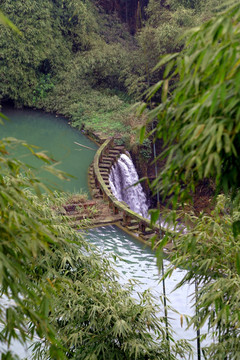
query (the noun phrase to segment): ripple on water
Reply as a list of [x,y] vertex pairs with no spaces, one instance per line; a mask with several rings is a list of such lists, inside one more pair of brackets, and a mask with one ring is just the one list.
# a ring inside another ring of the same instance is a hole
[[[120,256],[114,263],[114,267],[120,273],[120,282],[125,285],[129,279],[139,280],[139,284],[136,289],[137,292],[150,289],[154,297],[159,300],[163,293],[162,283],[159,282],[160,277],[158,268],[157,268],[155,255],[153,251],[120,229],[115,226],[106,226],[88,230],[87,236],[88,240],[97,247],[100,252],[109,256],[109,253]],[[181,269],[176,269],[170,278],[166,279],[166,292],[168,300],[168,304],[179,313],[168,310],[169,320],[175,332],[175,339],[193,339],[197,334],[191,329],[185,330],[186,324],[181,328],[180,315],[191,315],[195,312],[191,304],[191,295],[194,294],[194,285],[185,285],[174,291],[177,284],[185,276],[186,271]],[[169,261],[164,261],[164,267],[168,267]]]

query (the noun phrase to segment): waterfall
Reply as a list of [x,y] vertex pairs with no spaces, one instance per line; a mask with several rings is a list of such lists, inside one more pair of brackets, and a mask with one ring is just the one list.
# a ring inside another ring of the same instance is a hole
[[133,185],[139,181],[139,178],[133,163],[130,157],[122,153],[120,157],[114,166],[112,166],[109,176],[109,183],[113,194],[119,201],[123,201],[129,205],[130,209],[137,213],[146,218],[148,217],[148,208],[146,196],[144,192],[140,183]]

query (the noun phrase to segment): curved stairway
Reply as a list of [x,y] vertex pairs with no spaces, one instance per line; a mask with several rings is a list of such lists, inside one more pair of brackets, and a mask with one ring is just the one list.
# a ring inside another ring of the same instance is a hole
[[[111,148],[110,148],[108,152],[108,155],[105,155],[101,156],[101,160],[99,163],[99,167],[100,173],[104,182],[109,190],[110,192],[111,190],[109,183],[109,176],[112,165],[117,161],[120,156],[124,151],[124,146],[115,146]],[[99,197],[103,198],[103,194],[101,193],[100,189],[96,188],[96,185],[94,177],[93,164],[92,164],[89,169],[88,173],[89,177],[89,180],[90,190],[93,198],[99,198]]]
[[[135,219],[127,216],[124,220],[124,212],[118,209],[112,210],[117,212],[121,215],[118,221],[122,227],[129,232],[138,238],[139,238],[145,242],[152,238],[156,233],[156,228],[154,229],[149,226],[141,226],[137,217]],[[111,189],[109,183],[109,176],[111,168],[118,159],[125,149],[124,146],[113,146],[108,149],[107,154],[101,155],[99,160],[98,167],[102,178],[107,188],[111,193]],[[98,189],[94,173],[93,163],[89,169],[88,176],[89,174],[89,184],[91,192],[93,198],[97,199],[100,198],[104,198],[104,194],[99,187]],[[129,208],[127,204],[124,203],[125,207]],[[108,205],[111,206],[111,204]]]

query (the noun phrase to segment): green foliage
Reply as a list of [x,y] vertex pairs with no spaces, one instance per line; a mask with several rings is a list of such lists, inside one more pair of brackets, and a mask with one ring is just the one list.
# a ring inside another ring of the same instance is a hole
[[40,78],[36,88],[33,92],[33,103],[37,102],[39,98],[42,99],[46,97],[48,92],[54,87],[54,85],[52,81],[51,82],[50,74],[42,74]]
[[[150,0],[145,10],[146,18],[144,25],[139,32],[135,36],[138,43],[138,48],[133,48],[129,59],[130,61],[126,66],[126,70],[125,84],[129,93],[137,97],[142,98],[144,92],[152,85],[156,82],[156,78],[162,79],[165,67],[163,65],[156,68],[160,57],[166,54],[179,52],[183,50],[189,35],[186,30],[196,27],[212,17],[216,12],[221,11],[229,5],[230,1],[222,0],[210,0],[206,1],[196,0],[170,0],[164,1]],[[173,77],[172,81],[173,83],[177,80]],[[155,99],[159,100],[156,93]]]
[[83,78],[85,79],[87,78],[90,85],[110,88],[120,88],[124,85],[121,82],[121,73],[126,65],[127,59],[127,51],[119,44],[107,44],[99,40],[95,47],[86,53],[81,55],[75,59],[74,65],[79,79]]
[[[194,214],[182,212],[175,215],[181,217],[186,224],[190,224],[184,233],[176,233],[173,239],[174,248],[175,250],[171,259],[171,264],[165,276],[169,276],[175,267],[183,267],[189,269],[184,278],[177,286],[178,287],[185,283],[199,283],[197,299],[195,305],[199,311],[193,315],[189,324],[193,324],[196,328],[202,328],[207,323],[209,344],[204,350],[204,355],[206,359],[239,359],[240,339],[239,334],[240,324],[239,310],[240,296],[240,264],[239,260],[240,248],[240,240],[239,235],[233,237],[232,227],[240,218],[239,207],[239,203],[232,203],[222,195],[218,197],[216,206],[210,215],[202,214],[195,216]],[[204,338],[204,333],[202,329],[201,332]]]
[[175,0],[174,2],[185,7],[193,9],[199,9],[199,8],[204,1],[205,0]]
[[80,50],[87,51],[85,50],[91,49],[92,44],[94,41],[94,37],[98,28],[96,17],[96,10],[95,12],[91,1],[72,0],[70,1],[63,1],[64,12],[61,13],[61,17],[64,16],[66,31],[66,35],[72,43],[72,50],[74,53]]
[[[98,2],[87,0],[55,1],[45,0],[41,2],[37,1],[13,2],[9,0],[4,0],[1,4],[1,8],[6,16],[1,16],[2,21],[0,38],[1,52],[0,77],[1,84],[0,99],[12,99],[17,106],[31,106],[57,112],[69,117],[79,126],[86,123],[86,128],[107,134],[110,125],[112,135],[129,132],[129,126],[125,127],[128,116],[124,110],[129,105],[121,103],[122,97],[119,92],[127,94],[134,98],[141,98],[148,87],[155,82],[156,76],[162,77],[164,68],[159,68],[158,73],[153,74],[152,70],[159,61],[159,56],[168,52],[173,53],[181,50],[184,46],[185,40],[179,38],[186,29],[199,24],[206,18],[211,16],[217,0],[208,0],[206,7],[200,0],[201,6],[198,11],[192,6],[183,1],[174,0],[162,2],[154,0],[150,0],[146,10],[146,22],[141,24],[141,28],[134,37],[130,35],[126,28],[114,14],[110,15],[98,7]],[[5,26],[8,17],[23,36],[18,36],[10,28]]]
[[[86,122],[86,128],[107,134],[110,126],[112,136],[126,129],[120,123],[126,116],[125,108],[129,105],[123,103],[122,96],[118,96],[124,89],[124,77],[123,70],[126,66],[128,54],[126,49],[114,39],[105,41],[106,35],[100,30],[101,18],[92,2],[79,0],[67,2],[57,1],[53,3],[47,0],[42,3],[37,2],[13,3],[5,0],[2,7],[5,12],[14,22],[23,33],[20,39],[8,28],[4,27],[0,37],[0,44],[3,49],[0,76],[1,83],[0,98],[13,100],[18,105],[32,106],[50,111],[55,111],[69,117],[75,122],[74,126],[81,126]],[[113,21],[113,33],[117,27],[121,31],[119,22]],[[103,124],[105,119],[107,124]]]
[[8,27],[9,27],[19,35],[21,35],[21,33],[15,25],[3,14],[1,10],[0,11],[0,23]]
[[[0,141],[0,225],[1,239],[0,243],[1,295],[9,300],[4,304],[1,300],[0,322],[3,328],[1,335],[1,342],[7,344],[16,339],[23,343],[37,335],[42,341],[33,345],[33,354],[35,359],[85,359],[89,358],[106,359],[169,359],[167,352],[168,347],[163,319],[159,318],[159,308],[154,303],[153,299],[147,291],[139,295],[140,301],[133,299],[134,284],[130,283],[123,289],[117,281],[118,277],[107,259],[95,249],[91,248],[81,233],[70,228],[61,214],[55,211],[66,199],[58,193],[54,196],[42,195],[40,190],[42,185],[23,163],[11,158],[6,150],[7,146],[20,145],[29,146],[13,138]],[[180,344],[173,342],[173,351],[170,359],[174,359],[176,351],[183,351],[184,347]],[[12,358],[10,352],[6,351],[1,358]]]
[[12,20],[22,34],[19,38],[12,32],[10,28],[1,26],[0,38],[1,48],[1,54],[0,79],[1,83],[0,98],[10,98],[20,104],[31,105],[32,94],[38,83],[38,79],[42,73],[46,74],[43,68],[44,62],[48,62],[49,66],[48,73],[54,74],[60,68],[64,65],[69,56],[69,50],[61,32],[61,26],[58,18],[52,23],[52,17],[54,17],[53,6],[50,2],[46,0],[40,3],[37,1],[13,2],[4,0],[1,5],[3,11],[8,18]]
[[176,9],[168,4],[164,6],[161,1],[154,0],[150,0],[146,10],[147,19],[142,29],[137,33],[136,38],[138,42],[138,49],[133,51],[130,58],[130,62],[127,66],[126,70],[128,74],[125,81],[128,91],[136,96],[142,97],[143,93],[148,89],[150,85],[154,84],[156,77],[162,77],[162,69],[158,68],[157,72],[153,73],[153,69],[157,64],[161,55],[168,53],[173,53],[182,49],[185,42],[182,36],[186,29],[198,25],[200,20],[199,18],[193,10],[178,6]]
[[[1,171],[0,182],[0,226],[1,240],[0,244],[1,292],[2,299],[0,305],[1,309],[0,314],[0,321],[2,330],[1,335],[1,343],[10,344],[12,339],[18,339],[23,343],[29,338],[36,334],[40,337],[45,337],[57,353],[59,359],[63,357],[63,349],[56,336],[56,332],[51,325],[49,321],[47,308],[51,305],[51,300],[55,295],[56,288],[53,288],[47,280],[39,278],[39,274],[33,272],[38,260],[38,256],[42,252],[52,253],[52,248],[56,242],[56,232],[54,224],[45,216],[44,211],[40,211],[36,208],[35,200],[27,195],[26,189],[30,188],[40,197],[42,184],[34,176],[28,177],[24,177],[20,175],[20,171],[29,174],[29,169],[19,161],[9,157],[6,149],[6,145],[20,144],[18,140],[9,139],[5,141],[0,141],[0,167]],[[64,240],[60,236],[58,245],[61,249],[61,244]],[[8,301],[4,304],[3,300],[4,296]],[[31,328],[28,328],[28,322],[31,322]]]
[[[141,97],[149,85],[154,83],[156,75],[151,72],[158,62],[159,56],[168,52],[180,51],[184,45],[184,40],[179,40],[178,35],[183,33],[185,29],[198,24],[202,20],[194,9],[189,8],[178,2],[171,1],[164,4],[158,1],[151,0],[146,10],[147,20],[135,37],[131,36],[115,15],[108,15],[98,8],[96,2],[77,0],[65,1],[59,0],[52,2],[48,0],[41,2],[27,0],[23,3],[4,0],[1,5],[4,12],[23,34],[19,37],[5,26],[1,26],[0,42],[2,50],[1,56],[0,75],[1,86],[0,93],[0,99],[12,99],[17,106],[32,106],[46,110],[60,113],[71,118],[76,126],[86,125],[86,129],[93,130],[107,134],[110,125],[111,135],[129,132],[130,127],[125,124],[129,115],[120,93],[127,93],[134,98]],[[159,68],[158,75],[162,76],[164,70]]]
[[226,191],[230,189],[234,191],[239,187],[239,160],[238,156],[239,150],[239,86],[240,82],[239,51],[240,34],[238,24],[240,17],[239,5],[203,25],[198,29],[193,31],[186,50],[181,56],[167,56],[160,61],[159,66],[166,64],[165,79],[150,90],[150,98],[158,89],[162,89],[162,98],[165,99],[169,81],[177,76],[179,80],[176,87],[166,100],[149,113],[151,119],[158,118],[158,124],[156,130],[156,137],[164,138],[166,149],[161,156],[167,158],[166,166],[159,176],[155,183],[164,196],[173,197],[175,202],[179,200],[184,201],[188,196],[190,190],[194,189],[194,181],[208,177],[215,177],[216,185]]
[[[128,101],[122,92],[106,88],[112,81],[113,78],[111,74],[117,74],[117,71],[113,64],[112,73],[104,70],[104,64],[108,56],[102,54],[102,60],[99,49],[84,56],[77,56],[74,62],[70,63],[66,69],[59,74],[59,79],[50,93],[49,91],[47,97],[38,101],[37,106],[43,107],[49,111],[56,111],[66,116],[72,120],[72,125],[81,129],[83,127],[87,130],[101,133],[109,136],[124,133],[128,133],[130,129],[124,122],[130,112],[130,107]],[[99,73],[99,77],[94,77],[92,73]],[[114,63],[117,56],[115,52],[113,62]],[[100,59],[94,57],[98,53]],[[97,84],[99,80],[101,77],[101,84]],[[101,61],[104,63],[101,65]]]
[[142,145],[140,149],[140,154],[143,158],[145,160],[149,160],[152,156],[152,144],[150,140],[148,139],[144,139],[142,143]]
[[[96,253],[91,255],[90,252],[87,257],[79,254],[71,257],[71,264],[68,255],[68,268],[62,272],[61,276],[67,279],[68,285],[64,291],[55,302],[55,310],[51,316],[53,321],[58,326],[61,337],[65,345],[69,350],[68,357],[75,359],[97,358],[98,359],[144,359],[146,355],[151,359],[160,359],[165,358],[164,351],[167,346],[164,333],[159,325],[155,311],[155,306],[147,293],[143,294],[139,305],[131,297],[132,285],[122,290],[116,280],[113,270],[109,271],[109,263],[107,259]],[[156,342],[152,339],[154,334],[161,337]],[[153,333],[150,335],[150,329]]]
[[[240,272],[239,223],[239,170],[239,82],[240,76],[239,45],[240,35],[239,31],[240,9],[238,4],[190,33],[186,49],[180,54],[169,54],[161,59],[158,66],[165,66],[164,77],[149,92],[149,100],[161,89],[162,102],[150,111],[150,121],[158,119],[155,136],[164,140],[165,149],[158,158],[167,160],[153,186],[174,206],[189,199],[197,182],[207,177],[212,178],[219,189],[230,190],[236,201],[231,202],[222,195],[218,199],[215,209],[209,216],[202,213],[198,216],[183,212],[171,212],[167,220],[176,224],[176,219],[180,219],[185,225],[184,229],[177,227],[174,237],[168,232],[158,245],[158,260],[161,265],[163,247],[170,239],[174,243],[170,267],[165,274],[169,277],[176,266],[189,269],[177,288],[188,282],[197,284],[198,289],[195,300],[195,313],[188,324],[200,330],[203,340],[206,335],[212,340],[203,350],[205,359],[239,359],[239,332]],[[178,80],[174,88],[169,85],[173,79]],[[208,326],[207,334],[203,334],[204,323]]]

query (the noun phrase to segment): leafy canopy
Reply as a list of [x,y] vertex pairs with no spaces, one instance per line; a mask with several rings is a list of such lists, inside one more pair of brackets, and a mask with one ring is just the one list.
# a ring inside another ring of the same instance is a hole
[[[191,224],[186,227],[185,233],[176,233],[173,239],[170,235],[165,237],[165,241],[172,239],[174,250],[171,257],[171,263],[164,276],[170,276],[176,267],[182,267],[188,269],[184,278],[177,284],[176,288],[180,288],[184,284],[198,284],[198,290],[194,297],[194,308],[197,309],[193,314],[189,320],[189,324],[200,330],[202,343],[201,347],[204,354],[204,359],[229,360],[238,359],[240,355],[240,313],[239,309],[240,297],[240,234],[234,234],[232,230],[233,224],[240,221],[239,202],[232,204],[229,199],[223,195],[219,195],[214,210],[209,214],[201,214],[197,216],[192,213],[177,212],[175,216],[182,218],[185,224]],[[207,342],[203,342],[207,335]],[[162,249],[158,249],[159,254]]]
[[[197,182],[205,178],[212,178],[215,182],[218,190],[231,191],[232,195],[238,195],[239,182],[240,106],[240,59],[239,55],[240,37],[239,21],[240,17],[240,5],[238,4],[190,32],[187,46],[181,54],[166,55],[159,63],[157,67],[165,66],[163,79],[150,89],[148,99],[153,100],[156,92],[160,91],[162,102],[150,111],[150,120],[156,122],[155,139],[164,139],[165,150],[158,157],[167,161],[153,184],[153,188],[158,191],[174,205],[186,201],[194,190]],[[158,248],[158,260],[161,264],[163,246],[171,239],[173,244],[172,263],[165,276],[170,276],[175,267],[183,267],[189,270],[177,287],[181,287],[184,283],[195,283],[198,288],[195,295],[195,312],[190,321],[201,334],[200,341],[206,337],[202,329],[204,324],[208,324],[208,345],[203,348],[203,354],[205,359],[239,359],[240,340],[239,308],[240,294],[239,202],[238,196],[231,200],[222,195],[218,199],[216,206],[210,215],[200,214],[171,213],[174,219],[183,219],[186,231],[178,231],[173,235],[167,233]],[[145,103],[141,109],[147,108]]]
[[[199,28],[192,30],[186,49],[180,54],[167,55],[159,62],[158,67],[166,65],[163,79],[149,90],[149,100],[161,89],[163,101],[150,112],[150,120],[157,119],[155,137],[164,139],[166,150],[159,156],[167,159],[166,165],[153,184],[155,188],[160,190],[164,196],[170,197],[175,201],[185,201],[188,196],[190,190],[194,190],[194,185],[198,180],[208,177],[214,177],[218,188],[222,188],[226,191],[230,189],[234,191],[239,187],[240,176],[239,172],[240,166],[238,154],[240,150],[240,100],[239,96],[240,88],[240,60],[239,56],[240,38],[239,22],[240,18],[240,6],[236,5],[225,13],[205,23]],[[172,86],[173,81],[177,80],[176,84]]]

